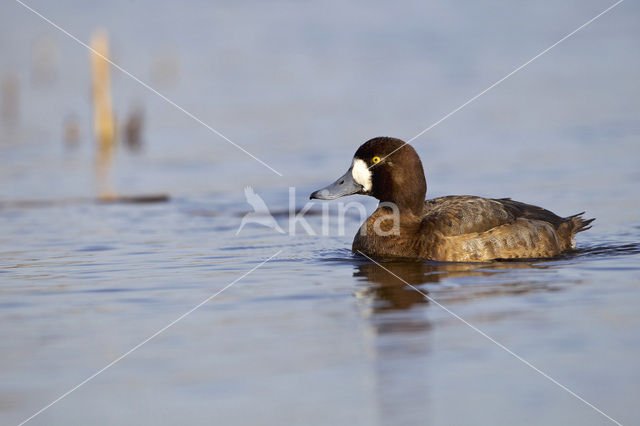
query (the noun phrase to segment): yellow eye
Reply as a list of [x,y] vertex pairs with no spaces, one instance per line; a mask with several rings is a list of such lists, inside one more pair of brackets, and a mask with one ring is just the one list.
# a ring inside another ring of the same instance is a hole
[[381,158],[380,160],[380,157],[376,156],[372,158],[372,160],[374,164],[380,162]]

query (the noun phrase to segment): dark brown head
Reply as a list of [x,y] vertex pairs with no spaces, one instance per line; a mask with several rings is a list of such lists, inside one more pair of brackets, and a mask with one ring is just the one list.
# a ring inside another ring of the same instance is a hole
[[415,150],[409,145],[399,139],[387,137],[379,137],[370,140],[361,145],[355,154],[350,169],[334,183],[311,194],[311,198],[324,199],[333,199],[352,194],[361,194],[373,196],[383,202],[394,202],[400,210],[409,210],[419,216],[422,211],[427,188],[421,160]]

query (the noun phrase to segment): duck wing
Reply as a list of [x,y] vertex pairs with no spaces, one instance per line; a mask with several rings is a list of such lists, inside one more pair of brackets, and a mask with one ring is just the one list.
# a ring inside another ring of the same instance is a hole
[[446,236],[454,236],[472,233],[481,233],[502,225],[514,223],[518,218],[522,218],[547,222],[556,229],[567,220],[543,208],[515,201],[508,198],[494,199],[463,195],[464,196],[451,196],[441,197],[425,201],[422,224],[425,230],[437,231]]

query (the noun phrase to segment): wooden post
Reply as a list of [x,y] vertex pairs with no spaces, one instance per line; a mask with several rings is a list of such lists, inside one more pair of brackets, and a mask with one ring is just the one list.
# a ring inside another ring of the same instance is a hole
[[99,30],[94,33],[91,40],[92,97],[94,117],[94,131],[97,144],[97,163],[98,195],[99,199],[110,199],[117,196],[112,188],[110,176],[113,165],[113,161],[115,138],[115,126],[111,102],[110,83],[110,77],[109,50],[108,35],[103,31]]

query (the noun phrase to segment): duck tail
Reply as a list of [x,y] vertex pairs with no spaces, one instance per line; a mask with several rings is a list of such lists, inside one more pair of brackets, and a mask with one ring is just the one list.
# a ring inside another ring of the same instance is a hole
[[567,250],[575,248],[574,238],[577,233],[585,231],[591,228],[590,224],[595,220],[595,218],[587,219],[582,218],[582,215],[586,212],[582,212],[565,218],[563,222],[558,229],[559,242],[562,250]]
[[587,231],[585,230],[592,229],[590,225],[596,218],[586,219],[582,218],[582,215],[586,212],[583,212],[570,216],[566,218],[571,224],[571,233],[574,235],[580,232]]

